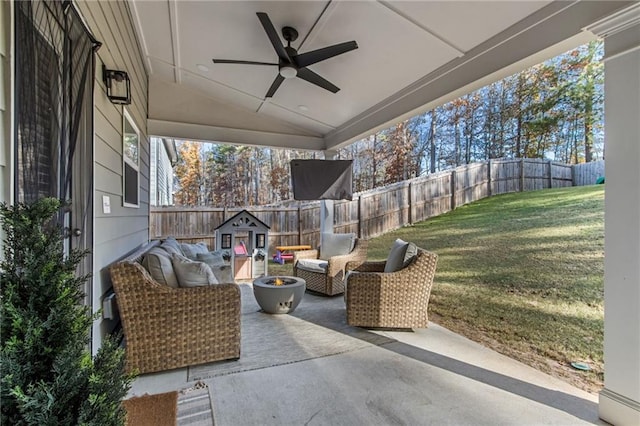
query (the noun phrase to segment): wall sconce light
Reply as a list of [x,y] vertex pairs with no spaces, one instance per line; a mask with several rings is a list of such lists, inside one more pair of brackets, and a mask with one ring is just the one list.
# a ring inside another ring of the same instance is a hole
[[131,103],[131,96],[130,81],[127,72],[118,70],[108,70],[103,64],[102,68],[103,74],[103,80],[106,86],[107,91],[107,95],[111,102],[115,104],[120,104],[127,105]]

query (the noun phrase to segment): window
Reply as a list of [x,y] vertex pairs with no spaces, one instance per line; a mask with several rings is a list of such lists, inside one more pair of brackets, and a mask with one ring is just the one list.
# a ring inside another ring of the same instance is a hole
[[140,150],[139,132],[133,120],[127,110],[123,109],[123,206],[128,207],[139,207],[139,156]]
[[221,247],[223,249],[230,249],[231,247],[231,234],[222,234]]
[[265,234],[264,234],[258,233],[260,234],[256,234],[256,248],[265,248]]

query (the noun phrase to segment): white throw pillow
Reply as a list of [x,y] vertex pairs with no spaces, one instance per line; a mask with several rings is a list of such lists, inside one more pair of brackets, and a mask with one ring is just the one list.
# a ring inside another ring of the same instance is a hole
[[178,280],[180,287],[194,287],[218,284],[218,282],[212,270],[206,263],[193,261],[183,256],[176,254],[172,254],[172,264]]
[[342,234],[324,233],[321,234],[320,259],[327,260],[331,257],[336,256],[349,254],[352,250],[354,246],[356,237],[354,233]]

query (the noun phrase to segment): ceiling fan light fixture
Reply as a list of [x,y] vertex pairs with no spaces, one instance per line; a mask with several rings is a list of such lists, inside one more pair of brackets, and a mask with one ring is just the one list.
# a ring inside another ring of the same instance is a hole
[[279,70],[279,74],[286,79],[293,78],[297,76],[297,69],[294,67],[290,65],[284,65],[286,66],[282,66]]
[[332,93],[336,93],[341,89],[306,67],[348,52],[358,48],[357,42],[351,41],[337,44],[299,54],[295,48],[291,46],[291,42],[295,41],[299,34],[293,27],[286,26],[282,28],[282,37],[288,42],[285,47],[268,14],[264,12],[257,12],[256,14],[278,58],[277,63],[227,59],[213,59],[214,64],[239,64],[263,66],[278,66],[279,70],[266,94],[265,99],[272,98],[277,90],[285,80],[297,77]]

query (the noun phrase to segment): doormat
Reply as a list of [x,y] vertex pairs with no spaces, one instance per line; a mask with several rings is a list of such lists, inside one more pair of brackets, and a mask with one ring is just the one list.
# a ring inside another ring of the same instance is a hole
[[197,382],[193,387],[181,390],[178,397],[177,422],[177,426],[210,426],[214,425],[212,406],[207,385],[203,382]]

